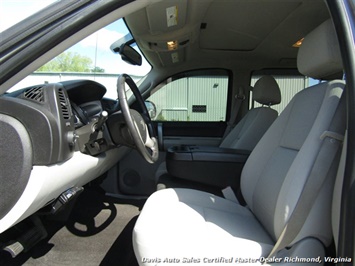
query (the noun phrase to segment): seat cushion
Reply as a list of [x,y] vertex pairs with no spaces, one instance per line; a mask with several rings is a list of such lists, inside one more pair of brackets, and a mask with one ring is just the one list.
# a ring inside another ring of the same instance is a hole
[[166,189],[154,193],[147,201],[138,219],[133,232],[134,249],[140,265],[155,265],[159,259],[161,264],[165,258],[174,258],[182,260],[186,258],[193,258],[202,262],[206,259],[221,258],[257,258],[268,255],[274,245],[273,241],[252,213],[246,208],[236,203],[205,192],[187,189]]

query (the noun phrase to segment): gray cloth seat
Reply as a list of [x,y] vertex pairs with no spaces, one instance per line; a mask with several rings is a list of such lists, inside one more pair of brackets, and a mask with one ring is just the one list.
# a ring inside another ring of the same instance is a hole
[[[155,192],[146,202],[133,230],[133,243],[135,254],[140,265],[170,265],[168,260],[177,259],[182,265],[184,258],[194,260],[202,265],[225,265],[231,259],[230,265],[241,263],[260,264],[267,257],[288,221],[296,205],[322,145],[321,135],[328,130],[339,103],[345,84],[341,79],[322,83],[304,90],[297,94],[264,135],[251,154],[243,170],[241,178],[241,189],[247,204],[246,207],[208,193],[189,189],[168,189]],[[324,246],[328,246],[332,241],[331,220],[331,197],[334,184],[335,172],[333,168],[327,173],[327,178],[309,212],[301,229],[288,247],[276,254],[283,264],[290,262],[284,258],[315,258],[324,256]],[[298,55],[298,66],[304,75],[316,77],[328,76],[342,71],[341,59],[333,24],[328,20],[306,36]]]
[[228,148],[252,151],[261,138],[278,116],[278,112],[270,107],[274,105],[281,103],[281,95],[279,86],[272,76],[263,76],[255,83],[252,96],[253,100],[263,105],[260,107],[253,108],[247,112],[245,116],[235,126],[220,143],[219,147],[224,148]]

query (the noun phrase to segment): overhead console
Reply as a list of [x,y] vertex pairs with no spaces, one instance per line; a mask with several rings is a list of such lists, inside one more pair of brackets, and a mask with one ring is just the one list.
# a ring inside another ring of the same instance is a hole
[[[196,41],[200,26],[197,22],[199,18],[188,19],[188,10],[196,9],[200,9],[200,5],[194,1],[180,0],[173,0],[169,1],[163,1],[155,3],[126,17],[125,20],[142,52],[151,60],[158,60],[162,66],[170,66],[184,61],[187,53],[187,48]],[[145,23],[137,23],[137,21],[145,21]]]
[[224,188],[228,186],[237,189],[239,188],[240,177],[242,169],[250,153],[249,151],[207,146],[173,146],[168,149],[166,160],[168,173],[172,176],[213,186],[220,188]]

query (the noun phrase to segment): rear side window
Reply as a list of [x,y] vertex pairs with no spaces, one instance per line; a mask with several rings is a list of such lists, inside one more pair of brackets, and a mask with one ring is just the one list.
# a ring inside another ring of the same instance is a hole
[[153,103],[156,107],[156,115],[151,119],[156,121],[207,122],[226,121],[229,76],[227,71],[223,70],[210,70],[206,71],[194,71],[169,78],[154,89],[151,95],[147,100]]

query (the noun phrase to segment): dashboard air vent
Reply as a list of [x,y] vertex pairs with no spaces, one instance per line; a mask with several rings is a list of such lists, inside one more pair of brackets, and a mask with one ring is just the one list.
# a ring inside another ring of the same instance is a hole
[[65,120],[69,120],[70,118],[70,112],[69,110],[67,98],[66,98],[64,93],[62,89],[60,89],[59,88],[58,93],[62,115]]
[[24,96],[25,98],[39,102],[44,102],[44,95],[42,87],[34,87],[29,89],[24,92]]

